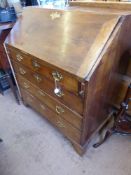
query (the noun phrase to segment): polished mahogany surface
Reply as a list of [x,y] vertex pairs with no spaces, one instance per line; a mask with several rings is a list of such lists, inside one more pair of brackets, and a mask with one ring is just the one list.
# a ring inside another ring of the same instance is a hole
[[100,54],[103,47],[109,38],[110,35],[113,30],[119,19],[119,15],[105,14],[106,15],[98,14],[81,12],[56,10],[52,10],[39,8],[28,8],[24,10],[21,18],[16,24],[7,41],[9,45],[11,45],[26,52],[30,54],[38,57],[42,60],[52,65],[52,64],[81,78],[85,78],[88,74],[94,65],[98,55]]

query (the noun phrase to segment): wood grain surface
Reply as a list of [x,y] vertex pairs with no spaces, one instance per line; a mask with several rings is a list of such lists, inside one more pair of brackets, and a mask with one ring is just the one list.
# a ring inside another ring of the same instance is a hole
[[[79,11],[73,11],[53,10],[38,8],[29,8],[31,7],[25,9],[23,13],[21,18],[16,23],[13,30],[6,41],[6,43],[35,56],[44,61],[48,63],[64,70],[81,78],[85,78],[91,69],[95,62],[99,53],[101,52],[102,48],[107,41],[112,31],[118,22],[119,18],[119,15],[105,14],[105,15],[85,12]],[[97,49],[92,53],[92,46]],[[57,18],[52,18],[52,15],[54,15],[56,14]],[[106,23],[109,24],[109,26],[106,26]],[[87,56],[89,52],[90,57]],[[99,37],[99,39],[96,38]]]

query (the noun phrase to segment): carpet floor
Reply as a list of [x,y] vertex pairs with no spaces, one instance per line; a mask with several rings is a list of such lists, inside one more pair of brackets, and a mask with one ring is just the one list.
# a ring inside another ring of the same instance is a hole
[[76,153],[68,140],[53,127],[44,119],[36,113],[31,109],[24,106],[23,104],[19,105],[16,102],[11,92],[9,90],[4,96],[0,95],[0,137],[5,141],[2,143],[0,143],[0,175],[131,175],[131,137],[114,135],[108,141],[98,148],[96,150],[92,147],[89,148],[83,157],[81,157]]

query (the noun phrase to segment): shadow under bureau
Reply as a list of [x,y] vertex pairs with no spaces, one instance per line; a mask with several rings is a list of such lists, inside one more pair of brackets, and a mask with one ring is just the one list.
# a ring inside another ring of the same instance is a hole
[[126,31],[130,31],[131,21],[131,15],[126,16],[114,14],[102,14],[95,12],[80,11],[47,9],[29,7],[24,9],[22,15],[16,23],[13,29],[6,40],[5,45],[8,55],[11,64],[15,75],[22,99],[25,105],[28,105],[38,112],[58,129],[70,140],[77,152],[81,155],[84,153],[85,149],[92,137],[107,119],[112,109],[111,101],[115,94],[117,83],[117,72],[120,58],[127,49],[130,49],[131,43],[131,33],[125,34]]

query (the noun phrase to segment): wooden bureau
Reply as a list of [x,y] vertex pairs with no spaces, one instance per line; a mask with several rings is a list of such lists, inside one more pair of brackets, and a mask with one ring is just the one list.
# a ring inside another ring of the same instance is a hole
[[13,68],[23,102],[31,107],[39,113],[57,128],[70,140],[77,152],[81,155],[84,153],[86,147],[93,136],[108,118],[112,111],[112,107],[111,102],[116,92],[116,88],[118,84],[118,68],[121,57],[125,52],[131,48],[131,32],[125,37],[125,32],[130,31],[131,23],[131,16],[129,15],[125,16],[116,14],[111,14],[107,13],[103,15],[98,12],[91,12],[79,10],[58,10],[28,7],[24,11],[21,18],[18,20],[10,34],[6,40],[5,44],[9,59]]

